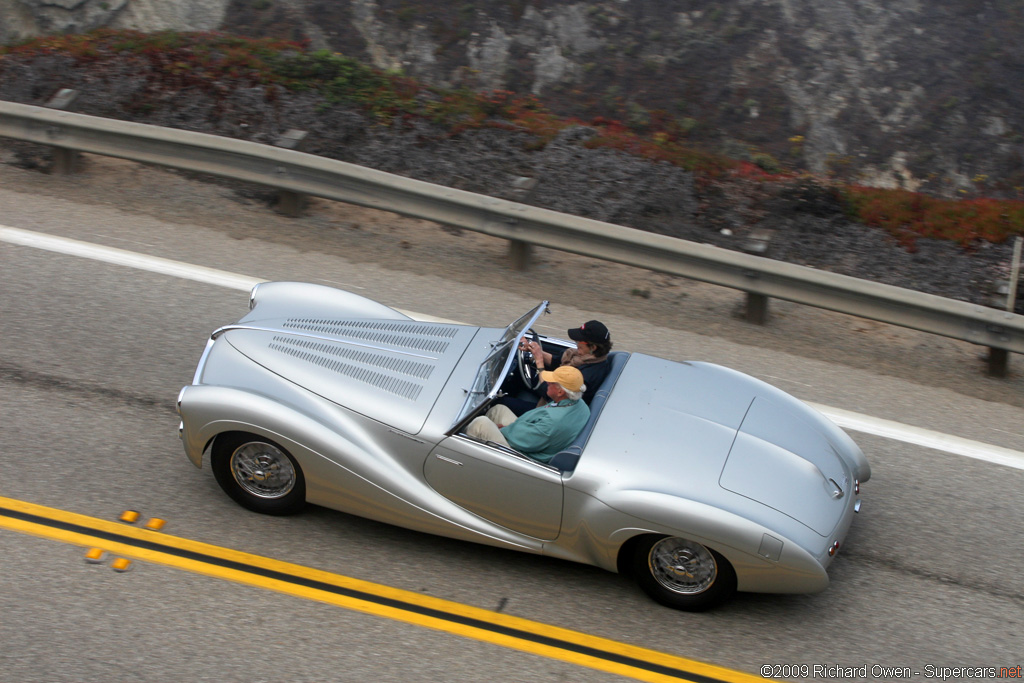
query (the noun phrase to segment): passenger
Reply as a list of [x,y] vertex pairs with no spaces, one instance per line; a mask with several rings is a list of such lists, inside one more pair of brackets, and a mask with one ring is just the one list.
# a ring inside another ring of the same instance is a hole
[[502,405],[494,405],[485,416],[478,416],[468,425],[467,434],[472,437],[508,446],[540,462],[549,462],[555,455],[573,442],[586,424],[591,413],[587,404],[581,400],[585,387],[582,373],[569,364],[552,371],[542,371],[541,376],[547,384],[546,394],[551,401],[545,405],[528,411],[518,417],[508,408]]

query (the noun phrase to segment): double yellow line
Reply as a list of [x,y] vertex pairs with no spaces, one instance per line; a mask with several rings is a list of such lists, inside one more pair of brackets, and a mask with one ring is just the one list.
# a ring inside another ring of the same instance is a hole
[[643,681],[693,681],[699,683],[761,681],[759,677],[570,630],[255,555],[8,498],[0,497],[0,528],[80,546],[98,548],[107,552],[265,589],[430,628]]

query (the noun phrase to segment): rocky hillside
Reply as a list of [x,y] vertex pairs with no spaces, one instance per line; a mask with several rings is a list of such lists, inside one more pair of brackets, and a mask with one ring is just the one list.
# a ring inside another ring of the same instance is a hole
[[509,90],[538,95],[557,112],[589,120],[598,115],[638,126],[669,126],[686,133],[694,143],[772,168],[787,167],[877,186],[902,187],[948,197],[984,195],[1017,198],[1024,190],[1024,91],[1017,87],[1024,75],[1024,4],[1016,0],[722,0],[718,2],[643,0],[584,2],[565,0],[471,0],[453,3],[430,0],[132,0],[0,0],[0,41],[41,32],[81,30],[103,25],[149,29],[209,30],[215,28],[243,34],[308,40],[313,47],[328,49],[441,86]]
[[[35,43],[0,55],[0,100],[42,105],[61,87],[79,92],[75,111],[270,143],[289,127],[308,131],[308,152],[458,188],[732,249],[742,249],[754,234],[771,234],[769,257],[969,301],[987,302],[991,283],[1008,272],[1010,245],[973,238],[966,243],[910,235],[910,239],[849,219],[850,202],[840,187],[809,176],[768,176],[750,164],[729,166],[707,156],[704,168],[638,152],[687,151],[673,142],[637,144],[618,124],[569,122],[554,118],[533,100],[496,96],[476,97],[426,89],[407,79],[388,79],[347,58],[225,37],[110,33]],[[47,149],[23,143],[0,142],[0,161],[46,170],[50,163]],[[524,177],[537,181],[533,190],[525,195],[517,182]],[[1024,212],[1019,201],[1012,207],[989,203],[988,209]],[[945,202],[950,205],[974,207],[970,202]]]

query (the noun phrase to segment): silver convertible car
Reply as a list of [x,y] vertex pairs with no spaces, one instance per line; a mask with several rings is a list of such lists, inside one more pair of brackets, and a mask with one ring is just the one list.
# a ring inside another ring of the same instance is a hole
[[[237,503],[260,513],[288,515],[311,503],[419,531],[580,562],[631,575],[652,599],[676,609],[707,610],[738,591],[801,593],[821,591],[828,585],[827,569],[860,506],[859,487],[870,475],[869,463],[854,442],[830,420],[784,392],[739,372],[703,362],[674,362],[638,353],[612,352],[609,373],[590,402],[590,419],[575,441],[544,464],[502,445],[468,437],[464,428],[509,387],[534,384],[534,377],[516,377],[534,366],[519,343],[547,308],[546,301],[502,329],[415,320],[393,309],[351,293],[314,284],[281,282],[260,284],[252,290],[248,315],[212,333],[192,381],[179,394],[180,435],[190,461],[201,468],[206,451],[217,482]],[[573,342],[535,336],[546,350],[558,354]]]

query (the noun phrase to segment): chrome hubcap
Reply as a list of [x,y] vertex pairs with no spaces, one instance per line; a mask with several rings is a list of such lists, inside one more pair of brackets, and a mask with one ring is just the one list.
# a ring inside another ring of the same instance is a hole
[[659,584],[672,592],[689,595],[701,593],[709,588],[714,582],[717,576],[717,563],[708,549],[697,543],[676,537],[664,538],[654,545],[649,554],[648,560],[651,573]]
[[294,466],[286,454],[273,445],[265,442],[249,442],[238,447],[231,456],[230,466],[233,478],[246,492],[261,498],[272,499],[284,497],[292,490],[296,482],[296,474]]

